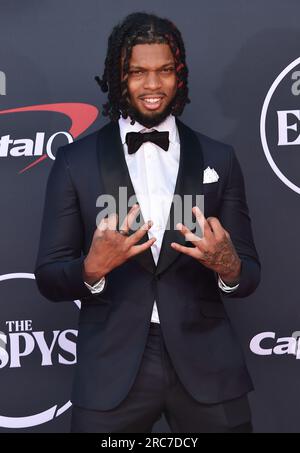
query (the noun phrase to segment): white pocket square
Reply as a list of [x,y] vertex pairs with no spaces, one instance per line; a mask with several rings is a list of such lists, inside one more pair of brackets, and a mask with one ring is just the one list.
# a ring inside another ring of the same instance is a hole
[[217,182],[219,180],[219,176],[215,169],[209,167],[209,166],[204,170],[203,179],[203,183],[205,184]]

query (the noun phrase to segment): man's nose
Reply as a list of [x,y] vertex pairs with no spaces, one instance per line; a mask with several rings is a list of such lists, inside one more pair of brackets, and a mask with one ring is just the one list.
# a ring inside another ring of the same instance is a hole
[[150,89],[156,89],[161,86],[161,80],[159,74],[155,71],[149,71],[145,79],[144,87]]

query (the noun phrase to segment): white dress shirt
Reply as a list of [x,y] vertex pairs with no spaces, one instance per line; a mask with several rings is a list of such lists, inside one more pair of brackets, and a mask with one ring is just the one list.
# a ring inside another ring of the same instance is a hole
[[[165,228],[167,222],[175,187],[179,165],[180,153],[180,141],[174,115],[169,115],[163,122],[151,129],[146,128],[136,121],[134,125],[130,124],[130,116],[126,119],[120,117],[119,122],[120,134],[126,161],[134,190],[145,222],[152,220],[153,224],[148,233],[149,239],[156,236],[156,241],[151,247],[153,258],[156,265],[158,260]],[[140,148],[133,154],[128,154],[126,139],[127,132],[149,132],[153,130],[162,131],[169,131],[169,147],[168,151],[163,150],[157,145],[149,141],[142,144]],[[93,286],[85,283],[92,293],[99,293],[103,290],[105,282],[105,276]],[[220,289],[226,293],[234,291],[239,285],[232,287],[226,286],[219,277],[218,282]],[[159,316],[156,301],[154,301],[151,322],[159,323]]]

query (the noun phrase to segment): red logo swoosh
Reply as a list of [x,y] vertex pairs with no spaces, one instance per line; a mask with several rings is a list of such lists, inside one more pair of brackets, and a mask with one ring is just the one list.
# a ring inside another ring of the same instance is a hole
[[[0,111],[1,115],[5,114],[38,111],[50,111],[63,114],[69,117],[71,121],[71,126],[68,132],[71,134],[74,139],[76,138],[91,126],[98,116],[98,109],[93,105],[82,103],[56,103],[54,104],[49,104],[29,106],[19,108],[4,110]],[[20,174],[31,168],[47,158],[47,154],[44,154],[29,165],[22,169],[19,173]]]

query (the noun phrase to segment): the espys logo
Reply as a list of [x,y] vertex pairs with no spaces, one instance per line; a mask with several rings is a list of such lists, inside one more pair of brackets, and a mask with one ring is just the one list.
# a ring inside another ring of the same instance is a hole
[[[263,149],[270,166],[281,181],[296,193],[300,194],[300,175],[299,171],[300,155],[300,58],[297,58],[282,71],[273,83],[265,99],[262,110],[260,124],[260,132]],[[278,134],[273,134],[275,129]]]
[[15,157],[21,158],[28,157],[35,157],[36,159],[18,172],[20,174],[40,163],[49,157],[50,159],[54,160],[53,149],[55,143],[55,139],[60,136],[65,136],[69,144],[92,125],[98,116],[98,109],[93,105],[82,103],[57,103],[55,104],[36,105],[0,111],[0,115],[7,115],[15,113],[36,112],[54,112],[65,115],[71,119],[71,125],[69,131],[59,131],[46,138],[46,132],[36,132],[34,140],[27,138],[13,138],[9,135],[4,135],[0,136],[0,158]]
[[[49,376],[50,369],[54,366],[68,366],[76,363],[76,342],[78,330],[69,328],[63,328],[52,330],[37,330],[34,322],[30,319],[10,319],[2,323],[5,327],[5,331],[0,332],[0,371],[7,368],[9,371],[8,382],[10,387],[12,382],[17,382],[20,380],[19,373],[25,366],[25,376],[27,376],[29,363],[30,371],[32,375],[33,363],[42,370],[46,367],[46,372]],[[58,404],[54,402],[40,412],[35,414],[18,417],[7,416],[3,414],[3,406],[0,410],[0,427],[14,429],[28,428],[46,423],[61,415],[71,407],[71,401]],[[11,280],[24,279],[35,280],[34,274],[28,273],[13,273],[0,276],[0,281],[2,284]],[[76,310],[80,309],[80,301],[74,301],[74,306]],[[24,389],[25,382],[22,377],[22,382],[21,387]],[[36,393],[35,386],[30,386],[31,390]],[[52,395],[56,394],[56,388],[52,388]],[[17,373],[14,378],[12,373]]]

